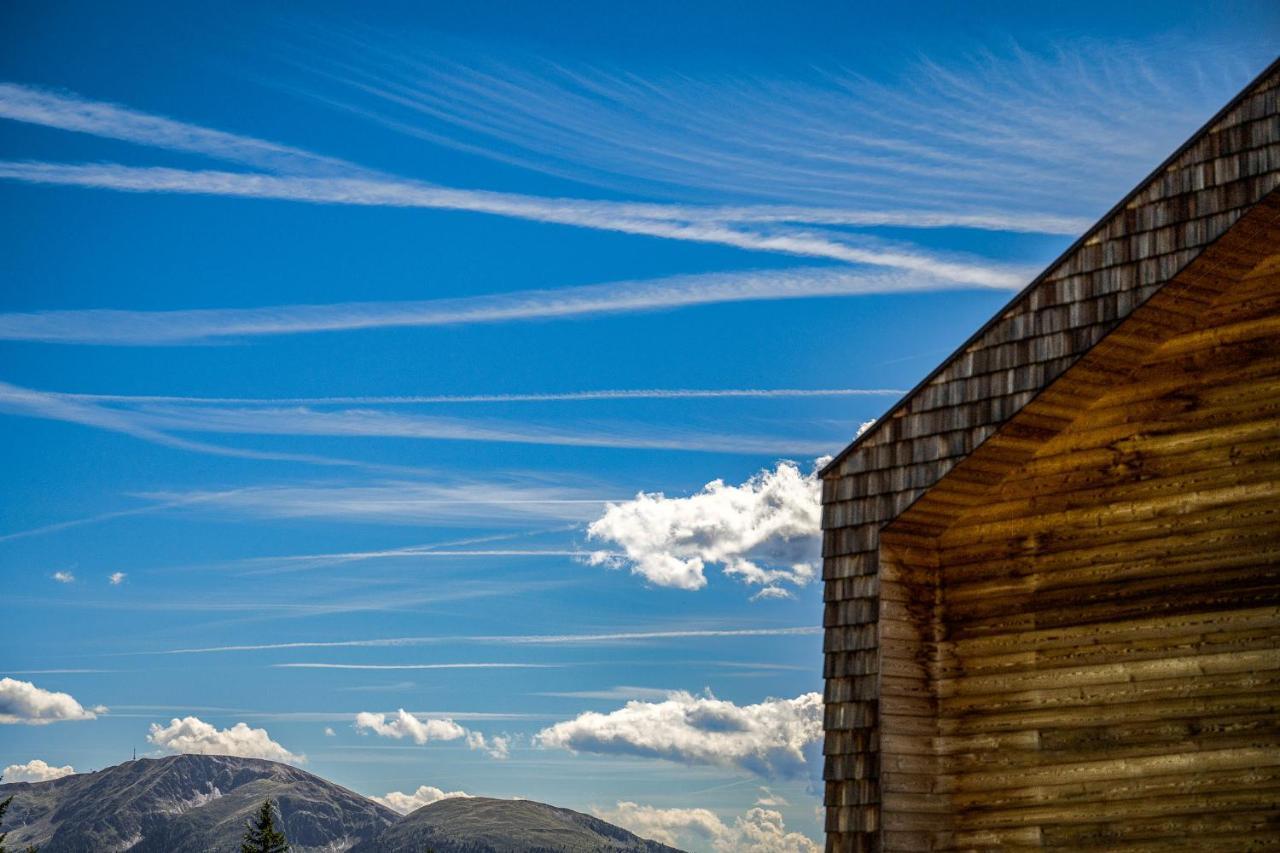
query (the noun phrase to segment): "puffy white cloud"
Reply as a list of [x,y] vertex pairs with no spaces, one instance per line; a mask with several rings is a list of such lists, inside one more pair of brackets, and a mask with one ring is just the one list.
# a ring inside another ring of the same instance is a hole
[[327,737],[336,737],[336,731],[331,727],[324,727],[324,735]]
[[423,785],[413,792],[408,794],[397,791],[389,792],[384,796],[371,798],[402,814],[406,814],[422,807],[441,800],[451,798],[468,798],[473,795],[460,791],[446,792],[436,787]]
[[592,809],[593,813],[600,818],[629,830],[639,836],[675,847],[689,844],[690,835],[703,842],[711,842],[728,833],[728,828],[714,812],[704,808],[658,808],[627,801],[619,801],[614,809]]
[[781,813],[769,809],[752,808],[729,825],[713,812],[704,808],[660,808],[623,801],[610,810],[593,809],[598,817],[623,827],[641,836],[675,847],[709,848],[719,853],[818,853],[820,846],[802,833],[787,832]]
[[408,737],[420,745],[432,740],[453,740],[467,736],[467,730],[450,719],[421,719],[403,709],[399,709],[395,714],[361,712],[357,714],[354,725],[357,730],[370,731],[380,736],[401,739]]
[[822,735],[822,701],[820,693],[807,693],[793,699],[768,699],[758,704],[741,706],[716,698],[709,693],[699,696],[677,691],[661,702],[632,701],[612,713],[587,712],[542,730],[535,738],[539,746],[582,752],[637,755],[693,764],[706,764],[740,768],[768,777],[800,775],[807,762],[806,748],[818,742]]
[[820,483],[814,473],[804,474],[794,462],[782,461],[772,470],[761,471],[740,485],[729,485],[717,479],[689,497],[670,498],[661,493],[640,493],[631,501],[608,504],[603,515],[588,527],[588,539],[612,543],[622,549],[622,554],[600,550],[588,555],[590,564],[620,568],[624,566],[657,586],[696,590],[706,586],[705,566],[719,563],[725,573],[747,583],[761,585],[774,597],[785,595],[778,583],[806,585],[816,578],[821,550],[820,511]]
[[494,736],[486,738],[483,733],[475,731],[467,731],[467,746],[473,750],[483,750],[491,757],[498,760],[504,760],[509,757],[511,738],[506,736]]
[[60,767],[50,765],[40,759],[34,759],[24,764],[11,764],[0,770],[0,780],[6,783],[25,782],[43,782],[75,774],[73,766],[67,765]]
[[226,729],[220,729],[193,716],[180,719],[174,718],[167,727],[152,723],[146,740],[164,749],[176,753],[212,755],[225,755],[265,759],[296,764],[305,763],[305,756],[292,753],[280,744],[271,739],[265,729],[255,729],[242,722]]
[[85,708],[69,694],[41,689],[30,682],[21,681],[6,677],[0,679],[0,724],[17,724],[40,725],[63,721],[86,720],[95,719],[97,714],[107,712],[106,707],[98,706],[90,710]]
[[798,832],[787,832],[782,815],[774,810],[756,807],[751,809],[744,815],[736,818],[727,841],[716,839],[716,850],[737,853],[819,853],[821,847],[808,837]]
[[116,571],[108,576],[109,583],[112,585],[119,585],[124,581],[127,576],[127,573],[120,571]]
[[75,577],[73,573],[69,571],[60,571],[62,570],[53,572],[52,578],[57,582],[67,584],[73,583],[75,581]]

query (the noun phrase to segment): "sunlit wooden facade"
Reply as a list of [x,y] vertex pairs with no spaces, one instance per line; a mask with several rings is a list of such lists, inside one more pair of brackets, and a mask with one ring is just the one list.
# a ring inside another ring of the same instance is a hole
[[1263,74],[957,352],[824,470],[824,525],[827,846],[832,851],[1026,850],[1280,850],[1280,188],[1280,63]]

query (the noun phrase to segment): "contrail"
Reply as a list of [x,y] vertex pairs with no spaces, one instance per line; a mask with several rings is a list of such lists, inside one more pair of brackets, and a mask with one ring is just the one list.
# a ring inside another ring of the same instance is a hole
[[428,327],[562,319],[596,315],[662,310],[723,303],[801,299],[990,288],[1002,289],[1024,277],[1004,272],[990,280],[1004,283],[976,285],[936,276],[898,272],[869,273],[857,268],[823,266],[689,275],[431,300],[280,305],[268,307],[155,311],[80,309],[0,314],[0,340],[10,340],[128,346],[190,344],[222,339],[399,327]]
[[905,270],[947,279],[956,284],[1007,289],[1019,287],[1027,280],[1025,272],[1002,266],[947,260],[930,254],[899,248],[864,247],[816,232],[792,229],[761,232],[743,229],[723,221],[686,221],[628,216],[609,203],[446,188],[411,182],[351,177],[309,177],[216,171],[196,171],[157,167],[131,167],[118,164],[66,164],[42,162],[0,161],[0,178],[42,184],[75,186],[122,191],[212,195],[329,204],[436,209],[475,212],[635,235],[730,246],[747,250],[780,253]]
[[385,665],[365,664],[305,663],[272,664],[272,668],[356,670],[419,670],[462,669],[527,669],[564,668],[564,664],[506,663],[452,663],[430,664],[391,664]]
[[901,396],[905,389],[865,389],[843,388],[809,389],[779,388],[775,389],[609,389],[588,391],[533,393],[454,395],[289,397],[273,398],[238,397],[208,397],[169,395],[124,395],[77,393],[61,393],[65,398],[95,402],[126,403],[169,403],[201,405],[405,405],[619,400],[638,399],[794,398],[821,397]]
[[142,652],[137,654],[190,654],[311,648],[373,647],[401,647],[455,642],[459,643],[535,645],[586,644],[654,640],[714,638],[818,635],[824,630],[819,626],[803,626],[778,628],[686,630],[546,635],[488,635],[390,638],[338,641],[319,641],[174,649],[158,652]]

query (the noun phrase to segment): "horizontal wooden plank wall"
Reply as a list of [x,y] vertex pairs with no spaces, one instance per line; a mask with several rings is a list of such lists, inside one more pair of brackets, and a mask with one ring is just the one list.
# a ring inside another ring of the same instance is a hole
[[[1235,236],[1254,272],[1237,280],[1222,265],[1173,286],[1119,327],[1110,351],[1096,351],[1018,417],[1054,430],[1027,449],[1007,439],[983,448],[882,532],[883,614],[897,625],[884,635],[883,713],[880,731],[884,850],[1280,850],[1280,215],[1276,210],[1269,226]],[[1179,331],[1158,344],[1157,335],[1177,316]],[[1120,352],[1139,353],[1150,352],[1125,369]],[[1256,248],[1270,245],[1278,254],[1259,258]],[[1107,382],[1096,381],[1107,362],[1113,369]]]
[[[1247,536],[1226,525],[1214,535],[1243,550],[1242,556],[1203,555],[1187,543],[1197,530],[1157,538],[1155,553],[1129,538],[1083,548],[1088,565],[1067,565],[1056,553],[1085,538],[1062,536],[1073,515],[1052,515],[1052,501],[1065,501],[1075,511],[1093,497],[1104,505],[1125,495],[1119,488],[1098,499],[1098,490],[1115,478],[1128,478],[1165,500],[1198,485],[1223,489],[1221,464],[1183,479],[1183,465],[1203,448],[1200,435],[1141,433],[1142,418],[1168,410],[1185,412],[1195,396],[1182,372],[1169,369],[1134,379],[1149,360],[1180,361],[1184,370],[1207,370],[1206,346],[1223,360],[1218,372],[1231,377],[1200,393],[1218,406],[1233,406],[1246,423],[1224,427],[1236,443],[1228,455],[1232,466],[1262,466],[1250,476],[1264,481],[1267,469],[1275,473],[1280,427],[1275,415],[1280,352],[1268,355],[1280,326],[1280,257],[1280,251],[1280,190],[1245,215],[1226,236],[1137,311],[881,533],[881,712],[877,734],[881,751],[882,839],[884,850],[944,849],[956,840],[947,755],[968,748],[1033,748],[1028,733],[944,734],[939,720],[948,700],[959,701],[941,682],[955,676],[955,644],[943,643],[945,599],[979,613],[997,606],[1001,596],[1036,596],[1042,606],[1026,607],[1019,617],[1042,610],[1059,611],[1075,598],[1069,585],[1134,579],[1148,586],[1125,589],[1126,600],[1149,593],[1155,566],[1181,574],[1207,560],[1230,571],[1216,580],[1228,582],[1241,561],[1273,560],[1276,549],[1261,541],[1272,535],[1271,526],[1259,525]],[[1036,520],[1002,519],[987,527],[1011,539],[999,556],[1017,568],[1001,579],[974,579],[969,568],[974,553],[950,551],[953,567],[943,557],[939,543],[966,514],[991,511],[1016,470],[1030,477],[1020,499],[1036,508]],[[997,657],[1008,666],[1053,661],[1052,667],[1097,666],[1124,647],[1125,637],[1109,637],[1110,625],[1100,621],[1071,632],[1065,627],[1050,648],[1024,649],[1033,634],[1014,631],[972,651],[981,661]],[[1035,456],[1061,444],[1086,410],[1094,412],[1109,444],[1045,462]],[[1170,634],[1197,634],[1207,620],[1194,615],[1169,617]],[[1050,689],[1057,674],[1023,676],[1027,690]],[[1254,629],[1267,630],[1274,610],[1247,617]],[[1041,565],[1057,569],[1055,589],[1035,576]],[[1097,535],[1098,514],[1085,512],[1085,529]],[[1115,673],[1103,666],[1086,677],[1105,680]],[[996,671],[969,685],[986,690]],[[963,838],[982,850],[983,835]],[[942,587],[950,570],[958,588]],[[1158,671],[1158,662],[1136,667],[1145,672]],[[1158,488],[1146,481],[1170,473]],[[1238,346],[1233,362],[1222,346]],[[1000,839],[988,834],[983,842],[995,846]],[[1253,389],[1243,394],[1231,381]]]
[[[828,851],[870,851],[882,849],[880,723],[883,639],[900,627],[909,635],[913,628],[893,623],[893,602],[882,602],[879,530],[909,507],[1102,340],[1139,306],[1183,271],[1280,183],[1280,70],[1274,65],[1158,173],[1148,180],[959,353],[824,470],[823,503],[825,607],[825,765]],[[910,662],[898,658],[894,665],[910,670]],[[905,642],[925,643],[927,638],[907,636]],[[890,617],[882,623],[882,603]]]

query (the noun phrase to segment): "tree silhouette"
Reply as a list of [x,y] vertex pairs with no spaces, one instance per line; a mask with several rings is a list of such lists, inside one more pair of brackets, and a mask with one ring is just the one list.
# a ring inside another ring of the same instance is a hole
[[241,853],[287,853],[289,846],[284,833],[276,830],[274,823],[274,805],[269,797],[263,801],[255,819],[249,821],[246,826],[246,831],[241,846]]
[[[10,805],[13,799],[12,794],[6,799],[0,802],[0,826],[3,822],[3,817]],[[0,832],[0,853],[6,853],[7,849],[4,842],[7,836],[7,832]],[[28,846],[23,853],[38,853],[38,848],[34,846]],[[0,777],[1,782],[3,777]]]

